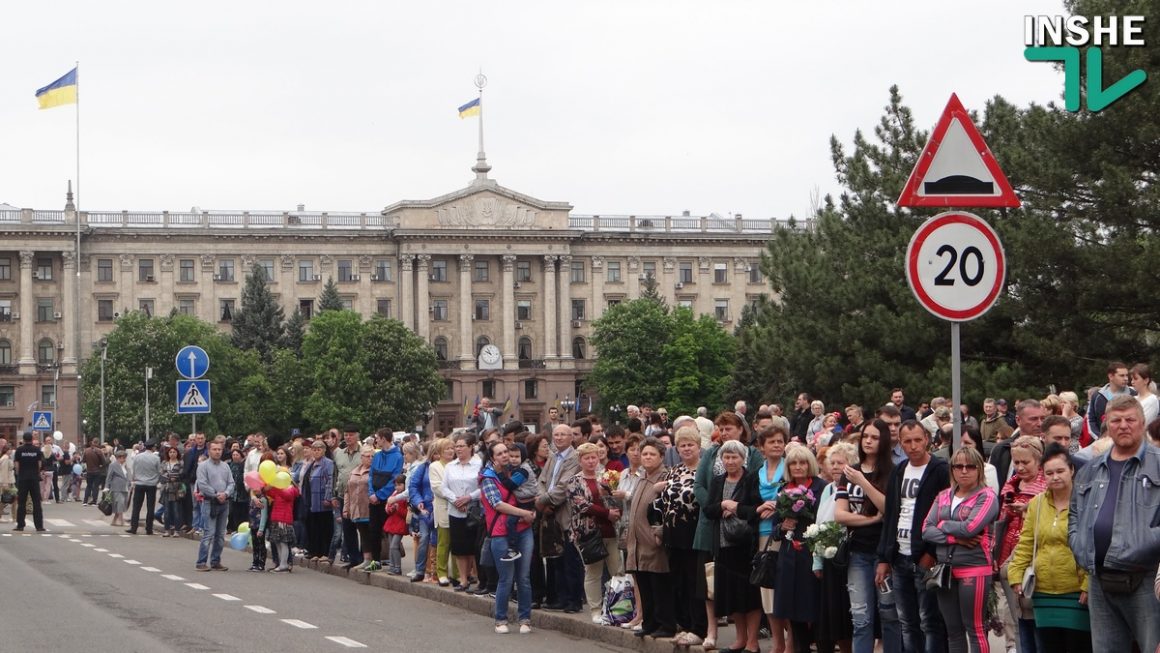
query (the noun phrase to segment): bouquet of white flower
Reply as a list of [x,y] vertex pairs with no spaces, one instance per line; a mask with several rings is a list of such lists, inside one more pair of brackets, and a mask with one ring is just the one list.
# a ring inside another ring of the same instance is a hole
[[804,538],[810,545],[812,552],[823,559],[832,559],[837,555],[838,549],[846,535],[846,528],[835,522],[827,522],[823,525],[811,524],[805,531]]

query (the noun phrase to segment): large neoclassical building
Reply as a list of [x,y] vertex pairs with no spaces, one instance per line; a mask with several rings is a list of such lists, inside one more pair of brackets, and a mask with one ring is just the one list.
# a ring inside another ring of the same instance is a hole
[[688,306],[729,326],[740,314],[742,306],[768,291],[759,269],[760,255],[777,221],[711,216],[573,215],[569,203],[544,201],[507,189],[488,177],[489,166],[480,158],[469,186],[431,200],[402,200],[374,213],[331,213],[300,210],[280,212],[76,212],[70,199],[63,210],[34,210],[0,205],[0,430],[7,438],[29,424],[33,410],[56,408],[56,428],[75,440],[78,417],[78,362],[94,354],[120,314],[134,309],[162,315],[174,309],[229,329],[247,275],[254,265],[263,267],[284,310],[313,315],[323,283],[333,277],[347,305],[367,317],[377,313],[401,320],[435,348],[448,389],[427,427],[445,430],[462,422],[463,400],[492,395],[501,404],[510,399],[525,423],[544,423],[547,407],[585,393],[584,378],[592,366],[591,325],[611,305],[638,297],[651,277],[669,304]]

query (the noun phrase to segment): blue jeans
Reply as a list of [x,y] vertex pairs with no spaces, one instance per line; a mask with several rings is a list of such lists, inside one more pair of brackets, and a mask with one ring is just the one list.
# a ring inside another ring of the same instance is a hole
[[532,530],[529,528],[515,536],[521,556],[517,561],[505,562],[501,560],[508,550],[509,538],[501,537],[489,538],[490,552],[497,568],[499,577],[496,589],[495,618],[496,623],[505,623],[508,619],[508,605],[514,574],[518,600],[518,620],[522,623],[530,623],[531,613],[531,588],[530,573],[532,558],[533,543]]
[[1043,647],[1039,645],[1039,638],[1035,620],[1033,619],[1025,619],[1019,618],[1017,624],[1017,630],[1019,642],[1018,647],[1019,653],[1044,653]]
[[428,554],[428,550],[432,543],[432,538],[435,534],[435,529],[432,522],[422,517],[417,518],[419,536],[418,549],[416,556],[414,572],[413,576],[424,577],[427,563]]
[[202,515],[206,523],[202,533],[198,552],[197,565],[206,565],[208,557],[209,565],[216,565],[220,564],[229,513],[228,505],[221,505],[217,517],[210,516],[211,509],[208,501],[202,503]]
[[[852,649],[853,653],[873,653],[875,640],[875,622],[880,616],[878,610],[878,592],[874,582],[878,557],[873,553],[851,552],[848,570],[848,587],[853,628]],[[901,653],[901,634],[898,621],[894,619],[882,619],[883,653]]]
[[1093,653],[1125,653],[1131,650],[1133,639],[1138,643],[1142,652],[1149,653],[1156,650],[1160,639],[1160,619],[1156,618],[1160,610],[1160,603],[1154,595],[1153,584],[1154,575],[1148,572],[1135,592],[1128,594],[1111,594],[1104,591],[1097,575],[1089,576],[1089,606]]
[[209,508],[205,501],[197,501],[194,503],[193,516],[193,529],[204,532],[206,529],[206,525]]
[[906,653],[945,653],[948,641],[944,622],[939,610],[936,592],[926,590],[923,570],[908,556],[897,555],[892,565],[892,576],[895,598],[902,635],[902,650]]

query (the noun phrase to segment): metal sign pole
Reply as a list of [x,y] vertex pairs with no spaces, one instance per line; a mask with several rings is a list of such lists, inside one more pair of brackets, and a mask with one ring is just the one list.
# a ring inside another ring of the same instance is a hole
[[961,374],[960,363],[961,359],[960,344],[960,322],[951,322],[951,368],[952,398],[953,436],[951,448],[951,457],[961,446],[962,423],[961,404]]

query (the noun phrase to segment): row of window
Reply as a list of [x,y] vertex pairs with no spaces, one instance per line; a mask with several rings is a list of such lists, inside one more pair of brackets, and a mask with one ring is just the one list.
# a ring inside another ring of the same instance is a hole
[[[51,257],[36,257],[34,263],[34,279],[39,280],[52,280],[54,277],[54,259]],[[0,281],[9,280],[13,279],[14,261],[12,257],[4,256],[0,256]]]
[[[539,398],[538,393],[538,379],[527,379],[523,381],[523,399],[533,400]],[[486,379],[482,381],[482,396],[492,397],[496,397],[496,384],[494,379]],[[454,393],[456,381],[449,379],[444,380],[445,388],[444,401],[455,401],[455,395]]]
[[[57,311],[55,299],[50,297],[36,298],[36,309],[35,320],[38,322],[48,322],[61,319],[62,315]],[[14,319],[15,315],[13,311],[13,299],[0,299],[0,322],[8,322]]]
[[[56,398],[56,387],[51,384],[41,385],[40,402],[40,407],[55,408]],[[11,408],[15,406],[15,387],[10,385],[0,385],[0,408]]]
[[[519,339],[517,345],[517,358],[521,361],[530,361],[536,359],[533,353],[533,343],[530,337],[524,336]],[[435,338],[432,344],[435,350],[436,356],[439,361],[445,361],[449,360],[448,338],[440,336]],[[586,355],[586,340],[582,337],[574,337],[572,341],[572,357],[578,359],[584,359]],[[483,348],[492,343],[488,336],[480,336],[476,339],[474,357],[478,358]]]
[[[42,338],[37,344],[37,363],[41,365],[53,365],[56,361],[58,346],[49,338]],[[10,341],[6,339],[0,339],[0,366],[9,366],[13,365],[13,354],[12,345]]]

